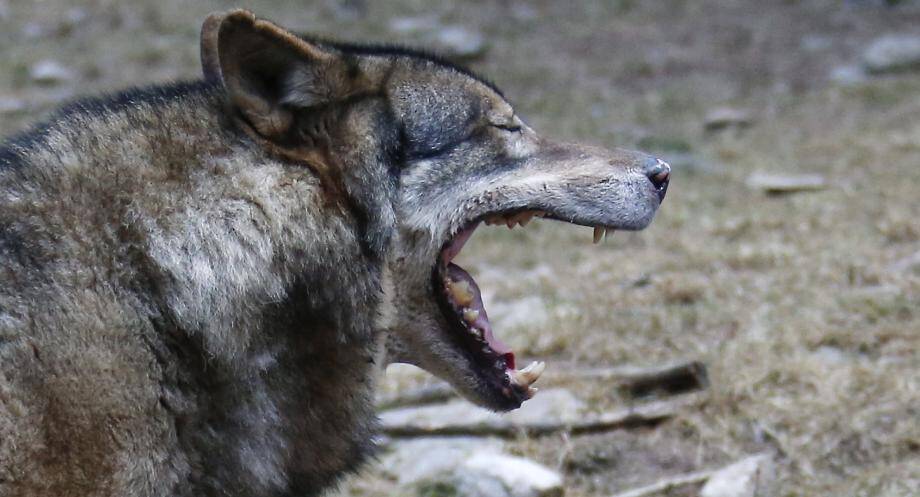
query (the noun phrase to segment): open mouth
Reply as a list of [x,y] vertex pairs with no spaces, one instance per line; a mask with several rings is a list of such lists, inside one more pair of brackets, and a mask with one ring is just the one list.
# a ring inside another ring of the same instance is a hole
[[[440,288],[438,301],[447,320],[453,329],[453,338],[478,368],[476,372],[482,382],[489,386],[499,404],[512,408],[518,407],[538,391],[533,385],[544,371],[545,362],[534,362],[522,369],[516,369],[515,355],[511,349],[495,335],[483,304],[479,287],[471,275],[460,266],[452,262],[480,224],[513,226],[520,225],[524,226],[535,217],[558,219],[543,211],[526,210],[510,213],[490,214],[469,223],[448,241],[442,248],[433,272],[435,288]],[[594,226],[594,243],[598,242],[614,229],[603,226]]]

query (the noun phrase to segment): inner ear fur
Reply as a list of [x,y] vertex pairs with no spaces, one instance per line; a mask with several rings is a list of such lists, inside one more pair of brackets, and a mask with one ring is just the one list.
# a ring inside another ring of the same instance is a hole
[[283,137],[293,127],[295,110],[328,103],[353,91],[344,62],[338,54],[302,39],[269,21],[258,19],[247,10],[235,10],[225,13],[211,14],[203,23],[201,35],[201,58],[205,79],[223,83],[231,103],[242,114],[257,133],[269,139]]

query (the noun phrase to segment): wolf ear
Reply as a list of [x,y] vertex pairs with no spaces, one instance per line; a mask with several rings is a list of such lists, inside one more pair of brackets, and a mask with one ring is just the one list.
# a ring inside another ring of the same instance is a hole
[[283,136],[292,126],[296,109],[323,104],[350,92],[347,87],[350,81],[343,81],[346,65],[340,56],[315,44],[306,41],[270,22],[256,18],[251,12],[244,10],[233,10],[228,12],[211,14],[203,23],[201,35],[201,57],[205,80],[223,83],[232,103],[260,135],[270,138]]

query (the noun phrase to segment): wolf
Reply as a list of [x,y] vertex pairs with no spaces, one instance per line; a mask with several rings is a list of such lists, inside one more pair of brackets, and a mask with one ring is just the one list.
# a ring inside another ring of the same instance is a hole
[[524,123],[500,90],[472,72],[433,55],[401,48],[340,43],[298,35],[242,9],[209,15],[201,31],[202,80],[138,89],[74,103],[0,147],[0,496],[313,496],[329,487],[373,454],[375,376],[388,362],[410,362],[444,379],[472,402],[500,412],[516,408],[533,395],[543,363],[517,368],[513,352],[494,334],[474,278],[452,261],[480,224],[519,225],[537,217],[592,227],[596,239],[611,229],[639,230],[649,225],[668,189],[670,169],[665,162],[642,153],[549,142]]

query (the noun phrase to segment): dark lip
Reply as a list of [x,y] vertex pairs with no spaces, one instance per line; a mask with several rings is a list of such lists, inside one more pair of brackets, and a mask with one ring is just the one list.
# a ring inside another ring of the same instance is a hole
[[536,206],[525,207],[491,211],[480,215],[466,222],[441,245],[432,272],[432,291],[435,300],[449,328],[449,336],[456,348],[462,351],[480,381],[486,388],[478,391],[488,405],[494,409],[504,411],[519,408],[527,398],[525,389],[512,384],[505,373],[507,366],[501,356],[493,351],[486,352],[481,349],[481,345],[474,340],[458,314],[447,300],[442,282],[446,272],[447,263],[440,256],[457,235],[472,226],[482,222],[489,216],[510,216],[529,211],[541,211],[547,213],[540,218],[588,227],[601,226],[618,230],[642,230],[646,225],[630,225],[621,223],[613,225],[594,222],[587,218],[565,218],[553,213],[553,209]]
[[436,301],[449,328],[448,335],[457,349],[462,350],[469,364],[473,365],[473,371],[480,381],[486,388],[478,391],[488,405],[496,410],[505,411],[519,408],[527,398],[524,389],[512,384],[505,372],[508,368],[504,358],[490,349],[487,353],[481,349],[482,345],[473,338],[455,310],[451,306],[444,294],[442,280],[447,267],[439,261],[432,272],[432,286]]

